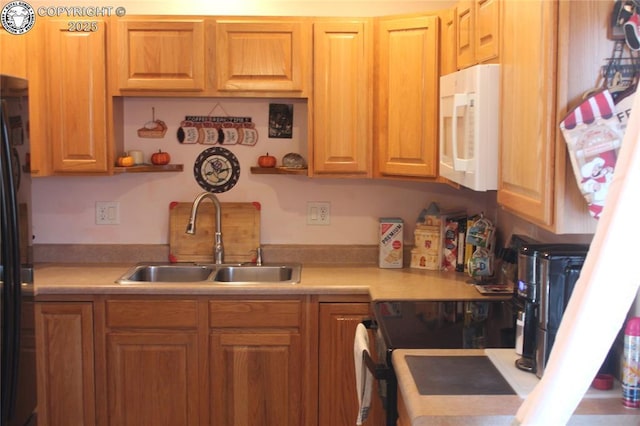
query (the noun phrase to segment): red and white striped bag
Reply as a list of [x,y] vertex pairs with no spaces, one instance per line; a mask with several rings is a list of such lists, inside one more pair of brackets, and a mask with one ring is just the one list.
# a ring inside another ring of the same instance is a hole
[[617,159],[618,154],[622,141],[627,118],[616,114],[616,107],[610,92],[606,89],[593,94],[589,97],[565,117],[559,125],[566,142],[577,183],[587,202],[590,214],[597,219],[602,211]]

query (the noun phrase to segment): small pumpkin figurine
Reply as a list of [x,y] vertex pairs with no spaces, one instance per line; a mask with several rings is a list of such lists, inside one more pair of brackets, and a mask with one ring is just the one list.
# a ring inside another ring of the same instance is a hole
[[133,157],[125,153],[124,153],[118,157],[116,161],[116,165],[122,167],[129,167],[134,165],[135,161]]
[[171,159],[169,154],[167,152],[163,152],[160,148],[158,151],[151,155],[151,160],[152,164],[157,165],[165,165],[169,164]]
[[266,155],[262,155],[258,157],[258,165],[263,168],[272,168],[276,166],[276,161],[277,163],[276,157],[272,156],[267,152]]

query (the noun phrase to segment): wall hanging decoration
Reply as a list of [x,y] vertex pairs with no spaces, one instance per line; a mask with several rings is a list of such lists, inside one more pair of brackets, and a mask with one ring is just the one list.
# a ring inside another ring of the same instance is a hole
[[233,145],[238,144],[248,146],[252,146],[256,144],[258,140],[258,133],[252,120],[251,117],[223,117],[201,116],[186,116],[184,120],[181,122],[177,132],[177,139],[182,144],[196,144],[215,145],[219,144],[224,145]]
[[140,138],[162,138],[166,135],[167,127],[164,121],[155,118],[155,108],[152,107],[152,120],[145,123],[143,127],[137,130],[137,133]]
[[[220,104],[216,104],[207,116],[185,116],[185,120],[181,122],[177,132],[177,138],[179,142],[183,144],[228,145],[233,145],[238,144],[248,146],[254,146],[258,141],[258,133],[253,122],[251,117],[236,117],[228,116]],[[213,116],[211,115],[216,108],[220,108],[225,114],[224,116]]]
[[232,152],[225,148],[221,147],[211,147],[206,149],[196,158],[193,171],[195,179],[202,188],[210,192],[217,193],[226,192],[236,185],[239,179],[240,173],[240,165],[238,159]]
[[292,138],[293,122],[293,104],[269,104],[269,138]]
[[566,142],[574,173],[579,187],[588,205],[589,212],[594,218],[598,219],[603,208],[613,174],[624,132],[620,132],[620,122],[615,115],[616,108],[610,92],[606,89],[589,97],[567,115],[559,125]]

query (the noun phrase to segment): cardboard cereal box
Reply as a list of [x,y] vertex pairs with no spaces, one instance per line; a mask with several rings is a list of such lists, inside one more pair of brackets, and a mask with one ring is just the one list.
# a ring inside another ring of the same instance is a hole
[[379,246],[379,268],[403,268],[403,220],[400,218],[379,218],[380,237]]

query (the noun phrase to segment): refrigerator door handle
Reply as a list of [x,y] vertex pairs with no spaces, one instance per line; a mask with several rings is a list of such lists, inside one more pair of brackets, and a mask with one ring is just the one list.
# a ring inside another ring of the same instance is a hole
[[8,133],[7,123],[4,109],[0,106],[0,162],[0,175],[2,179],[0,187],[0,206],[2,218],[1,225],[2,249],[1,258],[3,266],[3,324],[4,322],[2,373],[3,390],[2,399],[2,420],[11,419],[15,410],[15,405],[18,377],[20,342],[21,302],[21,278],[20,251],[18,234],[19,230],[16,194],[11,162],[11,148]]

